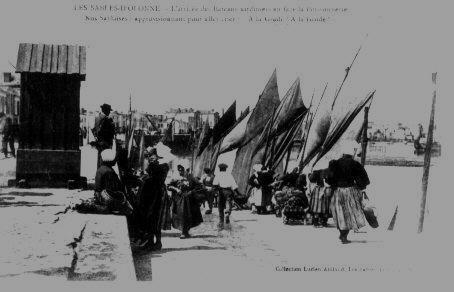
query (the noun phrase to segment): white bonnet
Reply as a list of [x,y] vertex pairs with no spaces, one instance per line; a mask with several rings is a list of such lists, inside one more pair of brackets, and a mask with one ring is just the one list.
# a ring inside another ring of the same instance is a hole
[[103,162],[113,162],[115,160],[116,154],[112,149],[106,149],[101,152],[101,158]]

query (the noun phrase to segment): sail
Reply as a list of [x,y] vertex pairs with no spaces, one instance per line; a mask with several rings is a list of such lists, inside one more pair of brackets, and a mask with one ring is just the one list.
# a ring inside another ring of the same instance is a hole
[[301,115],[306,113],[307,109],[304,104],[302,99],[300,85],[300,81],[298,77],[288,91],[277,108],[274,114],[274,118],[268,121],[266,128],[267,130],[262,132],[261,138],[257,146],[257,151],[264,146],[267,141],[276,139],[294,125],[296,119],[301,118]]
[[276,71],[275,69],[272,75],[259,98],[259,99],[248,120],[243,140],[240,145],[241,147],[238,149],[232,171],[232,174],[238,186],[238,192],[246,196],[247,192],[247,184],[251,171],[252,165],[256,163],[261,163],[263,153],[259,151],[259,152],[253,155],[260,140],[260,134],[262,133],[266,123],[272,117],[273,109],[280,104],[277,83]]
[[[367,103],[371,100],[375,93],[375,91],[371,92],[365,97],[357,101],[337,103],[335,110],[332,115],[331,124],[329,131],[327,135],[326,139],[323,144],[318,155],[313,164],[314,165],[327,153],[331,150],[331,149],[341,137],[347,130],[355,118]],[[357,137],[352,137],[352,140]],[[357,128],[354,132],[357,132]]]
[[[222,154],[221,149],[222,145],[224,144],[224,140],[227,136],[223,136],[213,147],[211,158],[210,169],[215,170],[219,156]],[[245,111],[241,113],[240,117],[230,129],[226,131],[226,135],[228,136],[234,128],[235,129],[238,125],[238,124],[242,122],[248,115],[249,111],[249,107],[247,107]]]
[[212,130],[208,125],[208,129],[204,136],[200,140],[200,144],[198,149],[197,156],[200,156],[204,150],[208,145],[209,144],[212,137]]
[[210,133],[212,135],[207,135],[205,139],[205,136],[202,141],[205,145],[204,149],[199,149],[200,154],[196,157],[193,169],[193,173],[195,177],[201,177],[204,168],[209,168],[214,170],[219,154],[219,150],[222,143],[223,138],[234,126],[236,122],[236,100],[228,109],[220,119]]
[[211,131],[209,124],[208,118],[207,118],[203,126],[202,131],[199,136],[198,140],[197,145],[195,148],[195,156],[196,156],[200,155],[203,150],[202,147],[202,145],[204,145],[203,148],[207,146],[205,145],[208,145],[209,139],[208,139],[211,135],[210,131]]
[[141,130],[141,134],[139,148],[139,155],[138,168],[142,170],[142,171],[146,170],[144,168],[145,148],[145,134],[143,130]]
[[213,140],[213,144],[214,144],[218,143],[221,138],[230,130],[235,123],[236,121],[236,100],[227,110],[222,116],[213,128],[213,135],[212,133]]
[[320,103],[317,110],[312,118],[309,131],[304,142],[306,145],[303,153],[300,154],[298,160],[298,165],[302,168],[310,162],[317,154],[320,148],[323,144],[330,128],[331,120],[332,106],[335,95],[330,98],[326,98],[324,94],[322,94]]
[[280,102],[279,98],[277,80],[276,71],[275,69],[272,75],[259,98],[258,102],[254,108],[250,117],[247,123],[245,136],[240,146],[243,146],[249,143],[256,136],[261,134],[264,128],[266,123],[269,119],[272,113],[274,108],[278,106]]
[[225,136],[220,147],[220,154],[230,151],[239,147],[245,136],[246,132],[246,126],[249,119],[252,113],[252,112],[249,111],[249,106],[246,110],[238,120],[236,124],[232,130]]
[[[315,167],[318,169],[327,168],[330,160],[341,158],[344,143],[348,143],[350,146],[357,142],[358,148],[356,155],[357,159],[361,153],[362,130],[363,129],[364,115],[358,114],[350,125],[333,146],[316,164]],[[361,135],[358,135],[359,132]],[[356,139],[359,137],[359,140]]]
[[248,180],[251,174],[253,165],[258,163],[262,163],[262,158],[264,154],[264,150],[263,148],[253,156],[253,152],[255,152],[257,143],[259,142],[260,136],[256,136],[245,146],[238,149],[236,154],[235,161],[233,167],[232,174],[238,186],[238,192],[243,195],[247,195],[248,185]]
[[269,165],[271,169],[278,173],[282,174],[283,170],[284,169],[278,170],[278,168],[281,164],[281,163],[288,152],[289,148],[292,147],[294,141],[297,137],[299,130],[302,126],[302,125],[306,112],[304,112],[295,118],[291,126],[284,132],[279,135],[275,138],[275,142],[272,144],[273,148],[270,154],[266,159],[266,165]]

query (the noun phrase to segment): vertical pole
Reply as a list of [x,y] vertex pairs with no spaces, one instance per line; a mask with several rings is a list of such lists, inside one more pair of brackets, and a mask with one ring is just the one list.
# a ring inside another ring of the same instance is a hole
[[367,131],[368,125],[368,121],[369,107],[365,107],[364,112],[364,119],[362,137],[362,142],[361,149],[362,147],[361,159],[361,163],[364,167],[366,160],[366,156],[368,140]]
[[426,208],[426,202],[428,182],[430,166],[431,154],[433,139],[434,117],[435,113],[436,93],[436,83],[437,73],[432,73],[432,81],[434,86],[431,111],[428,130],[424,161],[422,183],[422,195],[420,207],[420,212],[418,228],[418,233],[421,233],[423,230],[424,219]]

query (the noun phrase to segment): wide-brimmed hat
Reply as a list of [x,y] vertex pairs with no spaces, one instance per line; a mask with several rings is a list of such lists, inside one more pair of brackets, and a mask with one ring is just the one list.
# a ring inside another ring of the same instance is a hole
[[100,108],[104,110],[105,108],[105,110],[112,111],[111,105],[105,103],[101,105]]

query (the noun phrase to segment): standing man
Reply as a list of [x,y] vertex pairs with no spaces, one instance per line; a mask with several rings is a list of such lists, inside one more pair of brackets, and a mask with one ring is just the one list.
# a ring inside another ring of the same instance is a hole
[[205,191],[206,196],[206,200],[208,204],[208,208],[205,212],[205,214],[212,214],[213,203],[215,195],[214,192],[213,187],[214,175],[211,170],[210,168],[204,168],[204,173],[201,178],[200,180],[202,184]]
[[8,116],[5,121],[5,123],[2,142],[3,142],[3,148],[2,150],[6,159],[8,156],[8,145],[9,145],[11,152],[12,156],[15,157],[15,148],[14,143],[15,137],[14,132],[14,127],[12,123],[12,119]]
[[231,173],[227,172],[228,165],[224,163],[218,164],[219,170],[219,174],[215,176],[213,183],[214,186],[217,186],[218,190],[218,202],[219,218],[219,222],[218,227],[223,229],[224,225],[224,210],[225,212],[225,223],[230,224],[230,216],[232,208],[232,204],[234,192],[238,187]]
[[107,149],[111,149],[113,145],[113,141],[115,134],[115,126],[113,120],[109,115],[112,110],[110,104],[104,104],[100,106],[102,113],[101,111],[99,118],[95,124],[95,128],[93,129],[93,133],[97,140],[98,158],[98,168],[100,164],[100,154],[103,150]]

